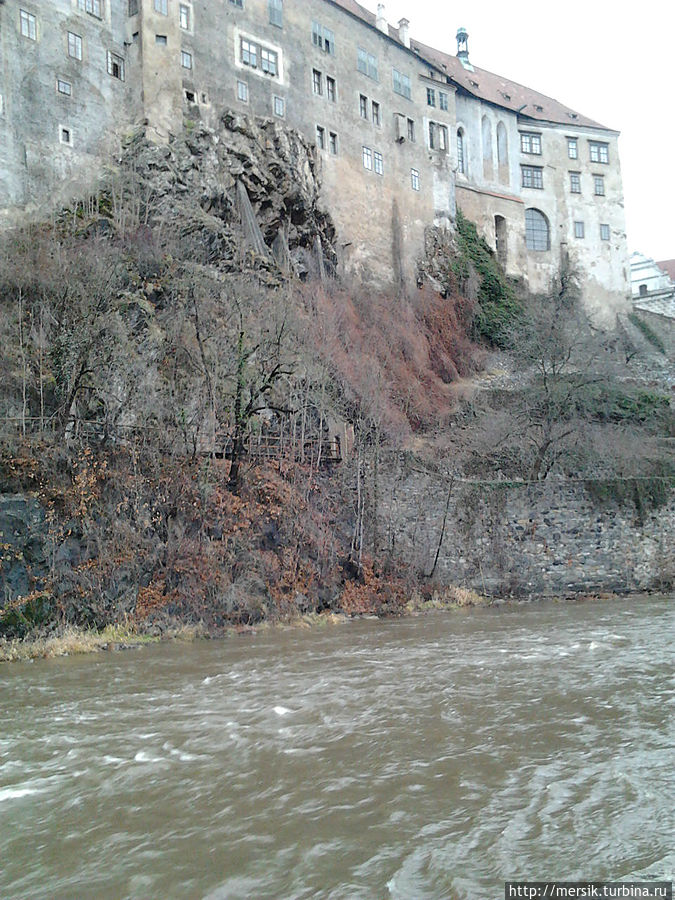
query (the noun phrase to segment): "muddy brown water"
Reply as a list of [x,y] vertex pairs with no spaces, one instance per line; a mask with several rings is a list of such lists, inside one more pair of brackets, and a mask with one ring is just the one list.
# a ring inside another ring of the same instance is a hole
[[489,900],[502,897],[504,879],[584,879],[673,878],[673,666],[674,598],[652,597],[575,603],[517,604],[396,621],[357,621],[343,626],[271,632],[220,641],[162,645],[121,653],[0,666],[0,897],[12,900],[139,898],[399,900]]

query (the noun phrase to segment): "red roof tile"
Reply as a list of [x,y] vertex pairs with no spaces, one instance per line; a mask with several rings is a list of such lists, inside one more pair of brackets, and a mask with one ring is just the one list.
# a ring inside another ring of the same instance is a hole
[[660,269],[670,277],[671,281],[675,282],[675,259],[671,260],[668,260],[656,262],[657,267]]

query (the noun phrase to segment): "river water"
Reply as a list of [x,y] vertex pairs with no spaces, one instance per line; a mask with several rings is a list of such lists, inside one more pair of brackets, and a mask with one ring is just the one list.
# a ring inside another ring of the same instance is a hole
[[221,641],[159,645],[137,651],[1,666],[0,674],[0,897],[12,900],[159,898],[401,900],[494,900],[504,896],[504,879],[580,879],[673,878],[673,666],[674,598],[510,605],[385,622],[361,620],[342,626],[269,632]]

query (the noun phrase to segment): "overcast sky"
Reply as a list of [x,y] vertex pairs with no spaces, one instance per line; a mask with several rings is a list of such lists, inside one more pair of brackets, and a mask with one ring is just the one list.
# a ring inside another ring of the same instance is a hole
[[[643,0],[629,5],[626,1],[556,4],[546,0],[486,0],[459,3],[455,0],[385,0],[386,17],[395,26],[401,17],[409,18],[411,36],[445,51],[456,52],[455,34],[460,25],[468,30],[470,58],[474,64],[546,94],[606,126],[621,132],[619,143],[625,196],[629,250],[638,250],[658,260],[675,259],[675,121],[675,4],[670,0]],[[362,4],[375,11],[378,0],[361,0]]]

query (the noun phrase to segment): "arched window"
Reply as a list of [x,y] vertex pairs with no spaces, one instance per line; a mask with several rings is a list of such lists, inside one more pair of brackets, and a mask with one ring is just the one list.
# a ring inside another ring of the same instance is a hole
[[465,149],[464,132],[462,128],[458,128],[457,133],[457,172],[465,175],[467,170],[466,166]]
[[500,121],[497,126],[497,151],[498,163],[500,167],[504,166],[508,166],[508,146],[507,133],[504,124]]
[[525,211],[526,237],[526,246],[528,250],[537,251],[548,251],[550,248],[550,230],[548,221],[545,215],[537,209],[531,208]]
[[493,160],[492,137],[492,129],[491,124],[486,115],[482,120],[482,147],[483,159],[484,177],[489,178],[493,178]]

